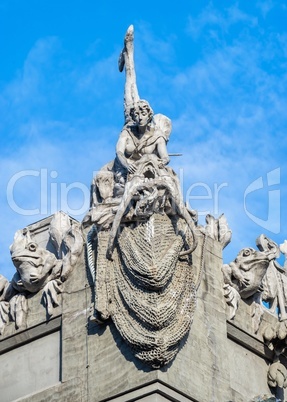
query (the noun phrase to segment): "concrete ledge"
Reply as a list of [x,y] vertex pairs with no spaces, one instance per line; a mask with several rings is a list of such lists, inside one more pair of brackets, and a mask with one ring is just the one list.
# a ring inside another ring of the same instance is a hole
[[100,402],[130,402],[134,401],[157,402],[169,401],[178,402],[198,402],[198,401],[182,393],[175,389],[160,381],[154,381],[133,389],[124,393],[116,395],[112,397],[103,400]]
[[23,331],[22,331],[0,341],[0,355],[5,353],[13,349],[35,340],[42,337],[54,332],[58,331],[61,327],[61,320],[62,320],[61,316],[57,316],[45,322],[33,327],[31,327]]
[[262,342],[248,333],[244,331],[229,321],[227,321],[227,337],[233,341],[241,345],[247,349],[258,355],[263,358],[273,362],[274,353]]

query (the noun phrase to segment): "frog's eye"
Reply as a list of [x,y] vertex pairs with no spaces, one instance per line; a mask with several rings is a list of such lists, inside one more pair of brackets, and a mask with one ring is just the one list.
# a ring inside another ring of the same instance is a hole
[[33,242],[32,242],[27,245],[27,249],[30,251],[35,252],[37,248],[37,244]]
[[245,257],[250,256],[251,252],[250,249],[245,249],[243,252],[243,256]]

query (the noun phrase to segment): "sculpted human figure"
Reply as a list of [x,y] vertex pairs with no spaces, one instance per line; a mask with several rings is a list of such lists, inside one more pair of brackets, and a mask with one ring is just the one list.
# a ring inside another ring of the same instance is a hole
[[[120,55],[119,66],[121,72],[125,67],[125,76],[126,74],[124,97],[124,109],[125,123],[118,140],[116,147],[116,157],[114,161],[105,165],[93,180],[91,192],[91,210],[85,217],[83,222],[84,226],[88,226],[92,223],[99,223],[97,221],[100,210],[105,210],[112,199],[119,201],[123,196],[128,176],[130,180],[140,166],[142,157],[146,155],[154,155],[157,159],[156,164],[161,169],[165,167],[170,161],[166,146],[171,130],[171,120],[167,117],[161,114],[154,115],[152,108],[147,101],[139,98],[134,65],[133,32],[133,26],[130,26],[125,37],[124,48]],[[112,192],[108,198],[109,202],[100,195],[102,186],[105,181],[110,190],[103,190]],[[176,176],[171,168],[166,168],[166,173],[173,177],[176,182],[177,180]],[[109,183],[107,178],[109,175]]]
[[169,158],[166,146],[167,139],[161,130],[157,129],[153,121],[153,112],[148,102],[140,99],[130,111],[134,124],[126,124],[121,133],[116,148],[116,155],[121,165],[130,173],[135,173],[137,168],[135,162],[140,160],[143,155],[148,154],[156,154],[160,160],[158,164],[162,167],[169,163]]
[[147,101],[139,98],[134,65],[133,30],[133,26],[130,26],[127,31],[124,43],[124,48],[120,55],[119,66],[121,72],[125,66],[126,82],[125,80],[124,103],[125,124],[120,136],[116,148],[116,156],[121,166],[129,173],[134,174],[137,168],[135,162],[141,159],[142,156],[148,154],[156,154],[160,160],[159,164],[163,166],[169,163],[169,158],[166,146],[171,130],[171,120],[162,114],[154,115],[152,109]]

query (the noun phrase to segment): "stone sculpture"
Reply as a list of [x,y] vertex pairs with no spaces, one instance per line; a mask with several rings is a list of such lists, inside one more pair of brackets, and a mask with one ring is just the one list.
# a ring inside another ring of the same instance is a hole
[[[227,302],[230,303],[231,298],[240,299],[247,299],[253,297],[256,299],[256,295],[260,295],[260,299],[271,304],[268,310],[272,313],[276,313],[279,308],[279,316],[281,321],[286,320],[287,316],[286,309],[287,301],[285,296],[287,288],[287,277],[285,276],[283,268],[276,260],[280,255],[280,249],[284,245],[279,246],[273,241],[264,235],[260,235],[256,241],[259,252],[251,248],[246,248],[241,250],[235,260],[229,264],[224,264],[222,270],[225,284],[224,286]],[[231,313],[234,318],[236,309]],[[235,297],[235,291],[239,295]]]
[[58,305],[58,296],[62,291],[63,284],[68,277],[76,262],[76,261],[82,250],[83,244],[83,239],[79,224],[72,222],[68,216],[61,211],[55,214],[51,222],[49,231],[51,241],[55,248],[55,254],[39,246],[32,236],[27,228],[17,231],[10,249],[12,261],[17,271],[10,282],[2,276],[0,276],[0,333],[2,333],[7,323],[11,320],[15,322],[16,329],[25,327],[25,319],[27,311],[27,298],[41,291],[43,304],[46,306],[48,316],[52,317],[54,307]]
[[[226,300],[229,307],[229,319],[234,319],[239,301],[242,299],[251,302],[254,332],[256,333],[260,326],[264,310],[276,316],[278,320],[276,325],[267,324],[263,332],[263,337],[268,347],[274,351],[274,360],[269,368],[267,382],[272,387],[287,388],[287,371],[284,365],[280,361],[280,355],[285,352],[287,344],[287,315],[286,311],[287,303],[287,277],[283,268],[276,260],[280,255],[280,251],[286,256],[286,241],[279,246],[272,240],[262,234],[257,238],[256,242],[259,252],[250,247],[241,250],[235,260],[229,264],[225,264],[222,269],[224,281],[224,291]],[[269,307],[265,307],[267,302]]]
[[154,367],[160,367],[170,362],[175,356],[182,340],[190,328],[196,303],[196,292],[199,282],[195,277],[191,254],[197,246],[197,238],[195,234],[196,212],[187,210],[182,199],[178,178],[172,169],[168,167],[169,157],[166,146],[171,130],[171,120],[161,114],[154,115],[148,102],[139,98],[133,59],[133,26],[126,33],[124,47],[119,60],[120,72],[125,68],[126,77],[124,101],[125,123],[116,146],[116,159],[105,165],[93,180],[91,194],[91,208],[82,223],[87,232],[87,254],[91,277],[95,282],[95,296],[94,319],[100,323],[111,317],[117,329],[137,358]]
[[[229,264],[224,264],[222,269],[224,280],[224,293],[229,309],[229,317],[231,320],[235,316],[240,298],[246,299],[254,295],[254,300],[257,301],[256,296],[261,289],[262,281],[269,265],[269,258],[264,252],[258,251],[252,248],[246,248],[241,250],[234,261]],[[254,323],[255,327],[258,328],[259,323]],[[253,315],[257,317],[257,313]]]
[[215,240],[216,240],[221,244],[223,249],[230,243],[232,235],[232,232],[229,227],[226,218],[223,213],[220,215],[218,219],[214,218],[212,215],[208,214],[207,216],[206,214],[206,224],[205,228],[204,233]]

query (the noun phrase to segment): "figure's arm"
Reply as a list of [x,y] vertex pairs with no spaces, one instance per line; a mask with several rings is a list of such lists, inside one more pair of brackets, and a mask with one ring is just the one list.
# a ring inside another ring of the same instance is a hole
[[118,159],[122,166],[126,168],[130,173],[134,173],[136,169],[135,165],[129,162],[125,155],[125,154],[127,139],[128,134],[126,130],[124,129],[121,133],[118,141],[116,147],[116,154]]
[[130,110],[133,105],[139,101],[139,96],[136,81],[136,76],[134,62],[134,30],[132,24],[128,29],[125,36],[124,44],[124,48],[120,55],[119,66],[121,72],[125,66],[125,73],[126,79],[125,83],[124,100],[124,109],[125,121],[127,122],[131,119],[130,114]]
[[127,169],[128,169],[128,164],[127,160],[125,156],[125,151],[127,139],[127,134],[126,130],[123,130],[120,135],[116,146],[116,154],[121,164]]
[[163,164],[163,165],[167,165],[169,163],[170,159],[167,151],[166,142],[164,138],[163,137],[159,137],[157,144],[157,150],[159,157],[161,160]]

